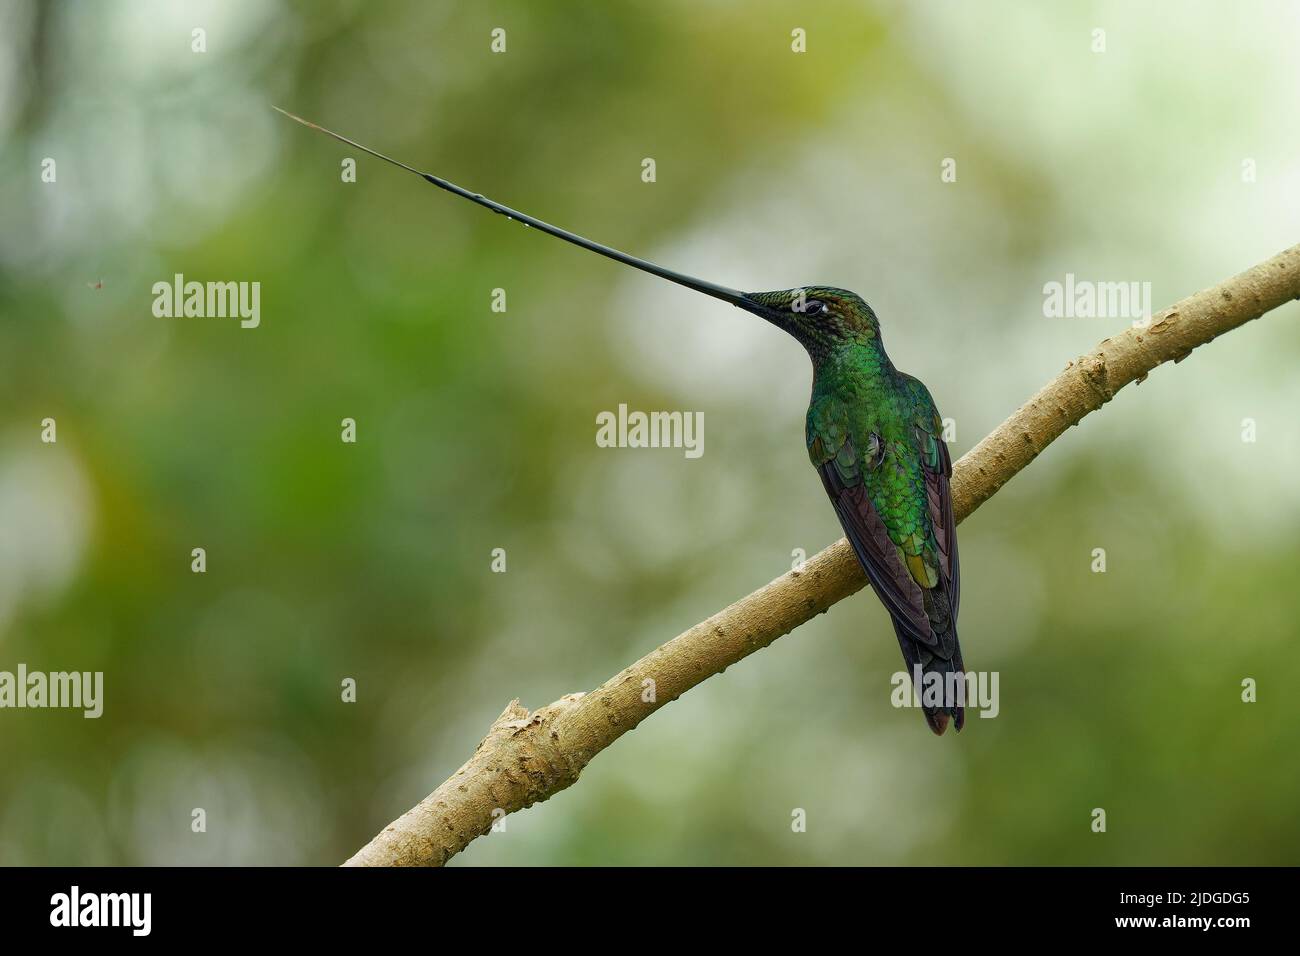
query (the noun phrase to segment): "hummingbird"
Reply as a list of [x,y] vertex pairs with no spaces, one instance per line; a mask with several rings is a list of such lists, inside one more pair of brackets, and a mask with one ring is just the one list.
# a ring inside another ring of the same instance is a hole
[[959,732],[964,724],[964,668],[956,627],[959,599],[959,564],[950,486],[952,467],[941,418],[931,394],[921,381],[896,369],[884,349],[879,320],[870,306],[856,293],[833,286],[811,286],[768,292],[742,292],[674,271],[572,233],[404,163],[275,106],[283,115],[496,213],[610,259],[728,303],[761,318],[787,333],[807,351],[813,370],[811,397],[805,424],[806,450],[871,586],[888,611],[927,723],[935,734],[942,735],[951,721]]

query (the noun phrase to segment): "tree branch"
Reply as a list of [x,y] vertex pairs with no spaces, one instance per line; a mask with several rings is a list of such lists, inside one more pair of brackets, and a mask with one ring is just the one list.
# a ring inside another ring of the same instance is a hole
[[[506,814],[538,803],[572,784],[593,757],[662,706],[861,589],[867,581],[848,543],[842,539],[807,561],[801,571],[791,571],[669,641],[588,694],[573,694],[531,713],[516,700],[506,708],[468,762],[424,800],[388,826],[344,865],[442,865]],[[967,517],[1067,429],[1112,399],[1127,383],[1143,380],[1157,365],[1186,358],[1193,349],[1300,296],[1300,244],[1216,286],[1193,295],[1158,314],[1145,328],[1130,327],[1076,360],[956,463],[952,487],[956,520]]]

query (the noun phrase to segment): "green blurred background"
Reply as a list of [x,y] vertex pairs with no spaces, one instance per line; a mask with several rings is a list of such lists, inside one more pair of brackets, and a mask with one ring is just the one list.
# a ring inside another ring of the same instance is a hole
[[[273,102],[531,213],[684,271],[747,290],[825,283],[857,289],[880,313],[893,360],[928,383],[965,452],[1044,382],[1124,320],[1043,318],[1043,284],[1065,278],[1151,282],[1156,309],[1300,241],[1298,4],[743,3],[739,2],[0,2],[0,669],[104,670],[106,714],[96,722],[71,711],[0,711],[0,863],[338,863],[455,770],[512,697],[534,707],[598,684],[634,659],[836,539],[840,530],[801,445],[810,367],[800,348],[751,316],[524,230],[363,157],[355,184],[340,182],[344,148],[271,112]],[[1287,864],[1300,859],[1299,630],[1300,306],[1292,304],[1153,375],[1067,435],[962,526],[963,642],[970,667],[1001,672],[1001,716],[935,740],[918,714],[888,704],[898,648],[879,603],[862,593],[664,709],[593,762],[578,784],[473,844],[456,864]],[[153,317],[151,285],[179,271],[189,279],[261,281],[261,324]],[[705,454],[596,447],[594,416],[618,406],[705,412]],[[40,443],[42,418],[57,418],[58,444]],[[190,573],[191,548],[207,548],[207,574]],[[340,442],[341,418],[357,419],[358,443]],[[1240,702],[1244,677],[1259,681],[1258,703]],[[57,159],[57,184],[40,182],[42,158]],[[1108,833],[1090,831],[1092,808],[1107,809]],[[190,832],[193,807],[207,810],[207,834]],[[490,572],[492,549],[506,548],[508,572]],[[494,27],[508,31],[504,55],[488,50]],[[358,681],[357,703],[339,700],[344,677]],[[491,289],[507,290],[507,313],[491,312]],[[793,28],[807,30],[807,53],[791,53]],[[807,833],[791,832],[792,809],[807,811]]]

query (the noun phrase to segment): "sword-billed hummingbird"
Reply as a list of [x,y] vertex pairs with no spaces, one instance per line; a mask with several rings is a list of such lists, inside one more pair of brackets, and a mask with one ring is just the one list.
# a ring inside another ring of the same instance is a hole
[[890,613],[902,653],[914,680],[921,675],[924,687],[917,687],[926,721],[936,734],[942,734],[952,717],[959,731],[964,723],[964,669],[956,629],[959,595],[959,567],[950,489],[952,467],[940,417],[930,393],[920,381],[896,369],[885,352],[877,316],[860,296],[844,289],[820,286],[759,293],[744,293],[662,267],[576,235],[391,158],[276,107],[284,115],[484,207],[586,249],[731,304],[763,318],[792,336],[808,351],[813,367],[812,395],[806,421],[806,448],[868,579]]

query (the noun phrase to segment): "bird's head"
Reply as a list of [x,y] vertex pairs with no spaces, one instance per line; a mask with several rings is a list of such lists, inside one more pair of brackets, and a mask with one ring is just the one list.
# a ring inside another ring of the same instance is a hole
[[758,293],[745,293],[739,306],[760,316],[793,336],[812,354],[822,353],[838,344],[879,338],[879,321],[869,305],[857,294],[844,289],[817,286]]

